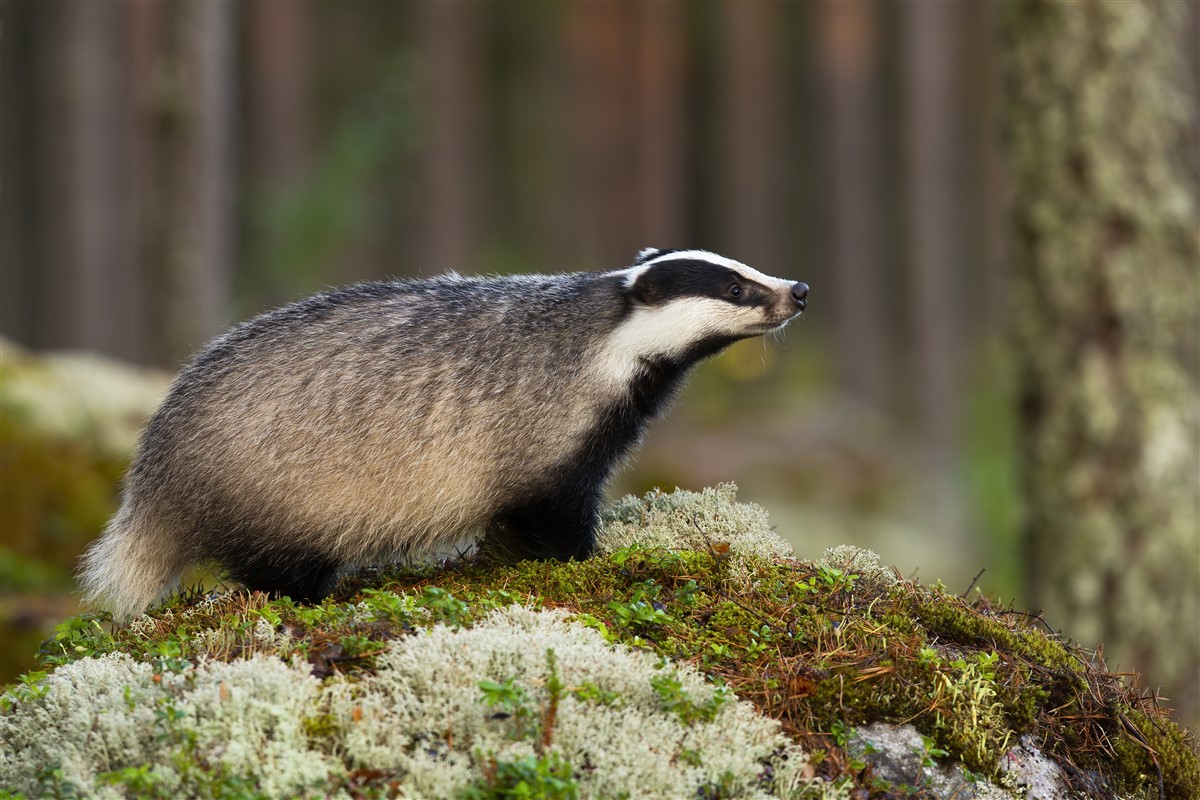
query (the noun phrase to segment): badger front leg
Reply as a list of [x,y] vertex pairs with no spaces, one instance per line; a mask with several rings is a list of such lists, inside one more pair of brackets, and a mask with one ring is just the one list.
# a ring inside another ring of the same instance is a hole
[[563,491],[550,494],[543,494],[523,504],[509,508],[497,518],[497,533],[505,546],[521,558],[554,560],[585,559],[593,553],[595,542],[595,533],[600,505],[599,493],[580,493]]

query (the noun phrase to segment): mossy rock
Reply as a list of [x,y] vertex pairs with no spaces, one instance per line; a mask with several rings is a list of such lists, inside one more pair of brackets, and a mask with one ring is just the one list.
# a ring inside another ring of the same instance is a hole
[[35,637],[39,641],[49,633],[39,609],[53,610],[57,620],[73,586],[72,576],[78,557],[88,542],[97,536],[118,505],[119,482],[132,454],[139,429],[167,391],[168,375],[134,368],[96,356],[68,354],[36,356],[0,338],[0,533],[0,637],[7,643],[0,654],[0,680],[10,680],[30,663],[22,660],[15,644]]
[[[81,548],[96,536],[116,507],[119,480],[134,450],[139,429],[164,397],[170,378],[154,371],[136,369],[98,356],[67,354],[35,356],[0,338],[0,506],[0,522],[7,550],[24,560],[34,559],[69,575]],[[24,570],[4,570],[4,585],[10,587],[24,575]]]
[[[1200,771],[1190,738],[1145,698],[1033,618],[978,596],[968,599],[902,580],[865,552],[841,547],[814,564],[782,557],[774,547],[734,546],[761,538],[759,510],[736,505],[732,486],[663,501],[661,494],[621,501],[622,543],[585,562],[504,564],[467,558],[448,565],[368,570],[345,581],[334,596],[314,607],[242,592],[185,595],[123,627],[93,613],[70,618],[40,653],[44,670],[9,689],[0,702],[0,783],[27,793],[108,792],[111,796],[466,797],[938,797],[933,767],[949,764],[978,781],[966,796],[1018,797],[1011,764],[1030,742],[1080,791],[1099,797],[1194,798],[1200,794]],[[854,746],[856,731],[878,723],[912,724],[931,763],[908,781],[887,780]],[[660,512],[705,535],[700,549],[671,549],[658,530],[644,542],[629,536],[628,521],[640,504],[650,516]],[[640,793],[619,788],[636,785],[659,787]]]

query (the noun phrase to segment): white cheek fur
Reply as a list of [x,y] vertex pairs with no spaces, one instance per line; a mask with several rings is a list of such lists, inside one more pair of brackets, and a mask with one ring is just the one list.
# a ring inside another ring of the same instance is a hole
[[743,308],[718,299],[699,297],[685,297],[660,306],[638,309],[611,333],[596,362],[599,372],[615,383],[625,384],[639,368],[641,359],[653,356],[669,356],[683,353],[692,345],[712,335],[723,334],[739,335],[748,326],[761,321],[761,311],[756,308]]

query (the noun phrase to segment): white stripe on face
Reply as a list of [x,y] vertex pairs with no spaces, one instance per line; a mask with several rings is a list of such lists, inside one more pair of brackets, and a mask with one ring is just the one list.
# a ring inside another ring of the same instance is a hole
[[632,286],[642,274],[655,264],[676,260],[694,260],[706,262],[733,270],[747,279],[777,290],[790,290],[794,282],[769,276],[745,264],[705,250],[684,250],[664,254],[644,263],[618,272],[624,276],[624,283],[626,287]]

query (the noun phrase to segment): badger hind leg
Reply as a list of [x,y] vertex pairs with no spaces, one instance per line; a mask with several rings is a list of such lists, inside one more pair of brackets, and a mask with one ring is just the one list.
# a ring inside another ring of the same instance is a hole
[[127,497],[100,537],[89,546],[81,560],[78,574],[85,602],[98,604],[109,609],[116,618],[127,618],[144,611],[176,587],[189,560],[180,538],[169,529],[169,524],[149,513]]
[[286,596],[299,603],[315,603],[325,598],[332,592],[341,576],[342,564],[338,560],[307,550],[278,548],[261,550],[251,553],[237,552],[222,560],[231,577],[248,589],[264,592],[274,597]]
[[564,492],[538,496],[525,503],[509,508],[497,518],[498,527],[503,530],[504,544],[525,558],[567,561],[573,558],[581,560],[590,556],[594,549],[596,524],[600,503],[599,494]]

